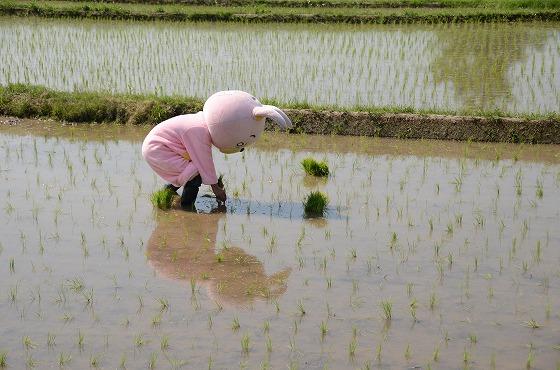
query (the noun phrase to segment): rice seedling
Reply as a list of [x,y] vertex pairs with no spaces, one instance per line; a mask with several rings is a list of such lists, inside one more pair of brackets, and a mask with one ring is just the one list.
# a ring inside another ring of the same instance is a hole
[[85,286],[84,282],[82,278],[73,278],[75,279],[67,280],[66,283],[69,288],[70,289],[76,293],[78,293],[82,292],[85,287]]
[[380,305],[382,309],[383,317],[386,319],[384,320],[390,321],[392,318],[392,302],[388,300],[384,300],[382,301],[381,301]]
[[243,353],[248,354],[250,347],[250,337],[248,333],[245,333],[242,338],[241,341],[241,346]]
[[23,346],[27,349],[27,350],[36,348],[37,345],[35,344],[29,336],[24,336],[22,339]]
[[61,352],[58,356],[58,365],[59,367],[63,367],[69,364],[72,360],[72,356],[68,354],[65,354]]
[[469,352],[468,352],[466,348],[465,348],[463,352],[463,356],[462,356],[464,365],[465,364],[468,364],[470,361],[471,356]]
[[78,331],[78,335],[77,344],[80,349],[83,349],[85,342],[85,338],[84,334],[80,331]]
[[434,351],[432,355],[432,358],[434,362],[438,362],[439,361],[440,351],[439,346],[437,346]]
[[169,349],[169,338],[167,335],[163,335],[160,342],[160,349],[163,351],[165,351]]
[[410,360],[412,356],[411,347],[410,349],[410,344],[407,344],[406,349],[405,347],[404,357],[406,361],[410,361]]
[[418,307],[417,299],[413,298],[409,305],[411,315],[415,323],[417,320],[416,311]]
[[307,195],[303,202],[305,217],[323,217],[327,206],[329,202],[327,195],[319,191],[313,191]]
[[90,367],[94,368],[98,368],[100,365],[100,359],[99,355],[93,355],[93,353],[90,357]]
[[321,339],[324,339],[328,331],[328,325],[326,321],[322,321],[320,327]]
[[166,210],[170,209],[174,198],[177,194],[171,190],[165,187],[152,193],[151,197],[151,201],[154,207],[156,207],[162,210]]
[[239,318],[235,317],[234,316],[233,321],[231,326],[232,330],[236,331],[237,330],[240,328],[240,324],[238,319]]
[[47,345],[48,347],[52,347],[56,345],[56,336],[54,334],[48,333],[47,336]]
[[169,309],[169,303],[167,299],[162,297],[160,298],[158,298],[157,301],[160,305],[160,311],[165,311]]
[[94,302],[94,294],[93,289],[91,289],[89,290],[81,293],[84,299],[84,303],[86,307],[90,307],[93,306]]
[[529,369],[533,368],[534,363],[535,359],[535,355],[532,349],[530,349],[527,357],[526,364],[526,369]]
[[28,355],[25,363],[27,368],[33,368],[37,366],[38,365],[38,361],[35,360],[32,355]]
[[327,177],[329,174],[329,169],[328,165],[325,160],[320,162],[310,157],[302,159],[301,164],[306,174],[318,177]]
[[154,326],[155,327],[160,325],[162,320],[162,316],[161,312],[160,312],[152,318],[152,326]]
[[353,337],[350,342],[348,348],[349,357],[354,358],[358,344],[356,337]]
[[523,323],[524,326],[534,329],[537,329],[541,327],[542,326],[533,319],[531,319]]
[[542,179],[537,179],[536,190],[536,194],[537,198],[542,199],[544,194],[543,188],[543,184]]
[[156,367],[157,357],[157,353],[153,352],[150,354],[150,358],[148,364],[148,369],[155,369]]
[[147,342],[143,335],[144,334],[139,334],[134,337],[134,344],[136,347],[140,347],[144,346]]
[[14,285],[16,286],[10,287],[9,292],[9,297],[11,302],[14,304],[17,298],[18,292],[18,285]]
[[437,297],[435,293],[433,293],[430,295],[429,304],[430,310],[434,310],[438,303],[438,301]]
[[297,304],[297,308],[300,316],[302,316],[306,315],[306,310],[304,306],[302,301],[300,300],[298,300]]

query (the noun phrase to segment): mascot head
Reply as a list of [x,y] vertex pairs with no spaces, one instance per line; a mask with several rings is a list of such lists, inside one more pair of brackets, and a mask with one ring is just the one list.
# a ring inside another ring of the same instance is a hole
[[269,105],[262,105],[254,96],[242,91],[223,91],[213,94],[205,103],[203,109],[204,116],[213,144],[222,152],[227,154],[239,152],[243,151],[246,146],[255,142],[260,136],[264,130],[266,118],[270,118],[279,125],[283,130],[292,127],[291,121],[279,108]]

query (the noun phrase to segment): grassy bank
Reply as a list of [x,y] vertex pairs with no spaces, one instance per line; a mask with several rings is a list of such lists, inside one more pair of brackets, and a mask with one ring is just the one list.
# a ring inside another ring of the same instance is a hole
[[[474,112],[422,111],[398,107],[364,107],[346,111],[332,107],[309,107],[297,104],[283,104],[278,102],[266,101],[283,107],[294,123],[293,133],[328,134],[408,138],[444,139],[503,142],[551,143],[560,144],[560,118],[559,114],[509,117],[502,112]],[[163,97],[136,95],[112,95],[100,93],[71,93],[54,91],[43,87],[23,85],[0,86],[0,115],[14,116],[24,118],[46,118],[79,123],[107,122],[121,124],[145,124],[154,125],[172,116],[195,112],[202,110],[203,99],[179,97]]]
[[[116,1],[106,0],[99,0],[94,2],[103,3],[140,4],[155,4],[159,5],[170,4],[193,5],[232,6],[262,6],[306,8],[331,8],[342,7],[375,8],[381,9],[384,8],[476,8],[499,9],[560,9],[560,0],[441,0],[437,1],[431,0],[190,0],[120,0]],[[81,2],[81,0],[67,0],[74,2]]]
[[554,7],[537,9],[529,8],[473,7],[419,7],[365,8],[355,7],[351,4],[347,7],[291,7],[269,4],[228,6],[218,5],[211,6],[197,5],[188,6],[173,4],[165,5],[143,4],[110,4],[94,2],[22,1],[20,2],[7,2],[0,4],[0,15],[31,16],[62,18],[117,19],[123,20],[202,21],[245,22],[288,22],[311,23],[371,23],[381,24],[404,23],[437,23],[482,22],[543,21],[560,21],[560,10]]

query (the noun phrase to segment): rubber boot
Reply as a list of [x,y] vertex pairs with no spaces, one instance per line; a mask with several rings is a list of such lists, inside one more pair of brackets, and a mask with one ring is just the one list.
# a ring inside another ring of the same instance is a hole
[[167,184],[163,187],[166,189],[171,190],[171,191],[176,193],[179,188],[180,187],[177,187],[171,184]]
[[183,191],[181,197],[181,207],[184,209],[192,209],[194,205],[198,192],[202,182],[200,175],[198,175],[184,185]]

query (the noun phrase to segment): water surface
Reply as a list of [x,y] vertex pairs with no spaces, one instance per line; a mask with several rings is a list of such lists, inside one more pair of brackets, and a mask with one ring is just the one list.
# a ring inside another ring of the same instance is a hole
[[[0,127],[1,164],[0,283],[0,352],[7,351],[10,369],[33,364],[38,368],[58,367],[62,357],[68,368],[87,368],[93,360],[106,368],[145,368],[153,361],[158,368],[312,368],[364,368],[402,369],[417,366],[439,369],[462,368],[524,368],[531,357],[534,368],[551,369],[560,361],[558,334],[560,327],[560,230],[560,147],[327,137],[268,134],[242,155],[214,155],[218,171],[224,173],[229,199],[224,212],[204,187],[196,204],[200,213],[154,211],[148,195],[163,184],[140,158],[141,141],[149,127],[87,126],[63,126],[54,122],[15,121],[11,127],[4,118]],[[325,219],[305,219],[301,201],[310,190],[324,191],[331,200]],[[308,178],[298,164],[308,155],[328,161],[333,175],[324,181]],[[388,321],[380,307],[383,301],[392,303],[392,318]],[[249,337],[249,352],[242,351],[242,337]]]

